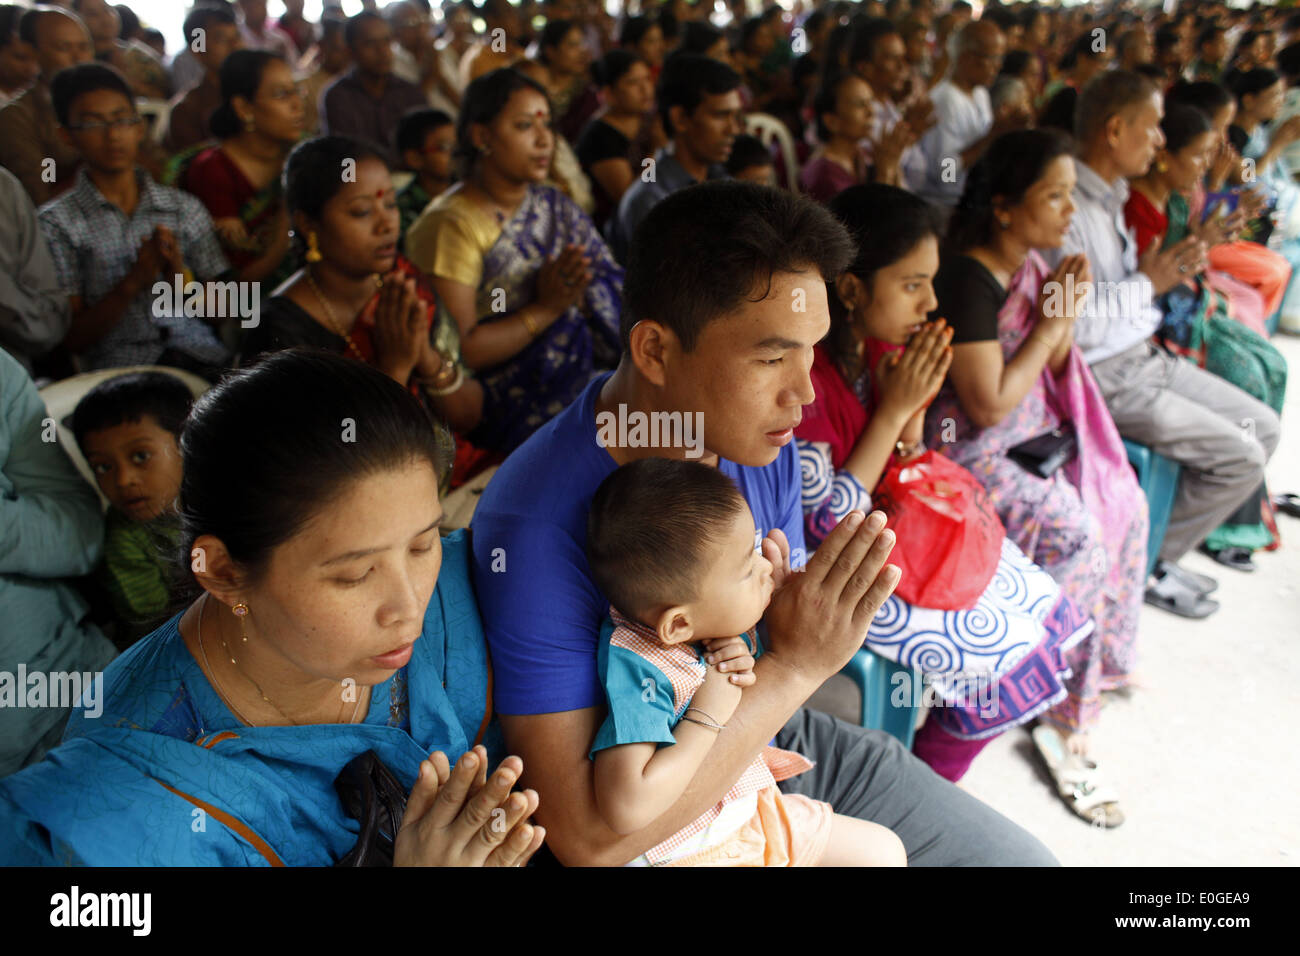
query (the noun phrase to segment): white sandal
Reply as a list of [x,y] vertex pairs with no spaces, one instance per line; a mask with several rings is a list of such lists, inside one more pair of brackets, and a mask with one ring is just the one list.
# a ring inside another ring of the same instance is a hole
[[1033,741],[1056,784],[1059,796],[1074,813],[1099,828],[1113,828],[1122,824],[1125,818],[1118,804],[1119,796],[1114,787],[1107,782],[1096,762],[1068,752],[1059,734],[1051,727],[1041,724],[1032,730]]

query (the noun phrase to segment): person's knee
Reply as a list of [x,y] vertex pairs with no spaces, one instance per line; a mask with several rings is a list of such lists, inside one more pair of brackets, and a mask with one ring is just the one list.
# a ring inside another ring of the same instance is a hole
[[1253,422],[1253,431],[1255,439],[1262,448],[1265,461],[1269,460],[1280,442],[1281,429],[1279,415],[1270,407],[1264,406],[1256,412]]

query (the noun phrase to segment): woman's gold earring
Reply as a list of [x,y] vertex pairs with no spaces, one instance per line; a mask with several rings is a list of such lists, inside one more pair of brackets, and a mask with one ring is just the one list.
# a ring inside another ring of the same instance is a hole
[[241,602],[232,607],[232,613],[239,619],[242,643],[247,643],[248,639],[245,629],[245,619],[249,613],[249,609],[245,603]]
[[1162,174],[1167,172],[1167,167],[1166,163],[1162,160],[1156,160],[1156,168],[1157,172]]
[[309,231],[307,239],[307,250],[304,256],[305,261],[312,264],[321,262],[323,257],[319,249],[317,234],[313,231]]
[[1001,228],[1005,229],[1009,228],[1009,220],[1004,219],[1000,219],[999,222]]
[[243,124],[246,131],[251,132],[255,129],[255,119],[252,115],[244,119]]

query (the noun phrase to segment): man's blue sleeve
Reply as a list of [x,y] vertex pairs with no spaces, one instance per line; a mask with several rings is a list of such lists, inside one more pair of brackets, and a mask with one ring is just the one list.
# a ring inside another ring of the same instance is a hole
[[602,705],[604,696],[597,668],[599,629],[609,604],[592,582],[584,551],[566,529],[535,517],[506,513],[478,514],[473,521],[473,581],[492,661],[496,711],[512,716],[572,711]]

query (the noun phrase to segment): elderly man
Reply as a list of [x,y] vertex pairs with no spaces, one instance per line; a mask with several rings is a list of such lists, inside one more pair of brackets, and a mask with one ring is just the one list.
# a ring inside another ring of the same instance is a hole
[[35,206],[39,206],[60,193],[72,182],[79,162],[78,152],[60,136],[50,93],[50,82],[55,74],[66,67],[92,61],[93,46],[90,34],[80,19],[70,11],[49,7],[36,7],[26,12],[20,20],[19,33],[22,40],[35,48],[40,70],[36,83],[0,111],[0,165],[12,172],[22,184]]
[[1023,107],[1009,105],[996,115],[992,109],[988,89],[998,74],[1005,50],[1005,40],[999,28],[990,21],[980,20],[966,25],[958,35],[955,61],[950,78],[935,86],[930,95],[936,122],[921,140],[920,146],[925,158],[925,181],[916,190],[927,200],[955,208],[963,190],[966,173],[993,140],[1005,132],[1024,127],[1032,117]]

